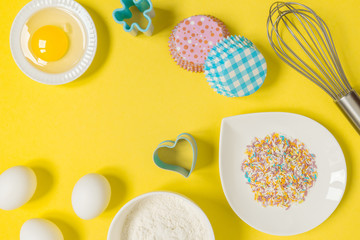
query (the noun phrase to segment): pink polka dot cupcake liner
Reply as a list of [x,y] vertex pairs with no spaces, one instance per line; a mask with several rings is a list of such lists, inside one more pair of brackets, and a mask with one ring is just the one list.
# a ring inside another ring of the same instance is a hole
[[173,30],[170,36],[169,43],[170,53],[177,64],[181,67],[189,71],[196,72],[204,72],[204,64],[210,50],[216,43],[230,35],[228,30],[224,23],[215,17],[207,15],[197,15],[185,19],[178,24]]

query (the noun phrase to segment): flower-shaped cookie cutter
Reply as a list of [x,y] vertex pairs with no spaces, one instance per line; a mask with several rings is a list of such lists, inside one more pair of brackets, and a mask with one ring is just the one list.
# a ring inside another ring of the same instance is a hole
[[[181,133],[177,138],[175,141],[168,140],[161,142],[155,150],[153,154],[153,159],[155,164],[159,167],[163,169],[172,171],[177,172],[181,174],[185,177],[187,178],[191,174],[195,167],[197,158],[197,145],[195,139],[190,134],[186,133]],[[190,170],[180,166],[167,163],[160,159],[158,153],[161,148],[165,148],[174,149],[179,141],[183,141],[183,140],[187,141],[191,146],[192,147],[193,159],[192,164]]]
[[[152,19],[155,15],[155,12],[153,8],[152,3],[150,0],[120,0],[121,4],[122,4],[123,8],[115,9],[113,12],[113,17],[115,21],[116,22],[123,25],[123,29],[127,32],[134,36],[136,36],[139,30],[148,36],[151,36],[153,32],[154,28],[152,23]],[[135,6],[143,15],[146,19],[147,19],[148,23],[146,28],[141,28],[139,24],[136,22],[132,23],[130,27],[125,21],[125,19],[130,19],[133,15],[129,8],[133,6]]]

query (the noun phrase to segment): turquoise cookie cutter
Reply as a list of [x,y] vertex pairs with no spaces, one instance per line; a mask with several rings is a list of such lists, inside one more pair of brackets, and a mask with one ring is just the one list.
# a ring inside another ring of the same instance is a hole
[[[153,8],[152,3],[150,0],[120,0],[121,4],[122,4],[123,8],[115,9],[113,12],[113,17],[115,21],[116,22],[123,25],[123,29],[127,32],[134,36],[136,36],[138,32],[139,30],[148,36],[151,36],[153,32],[154,28],[152,24],[152,20],[151,19],[155,16],[155,12]],[[148,23],[147,27],[144,29],[140,27],[138,23],[134,22],[130,26],[123,20],[128,19],[129,19],[133,16],[129,8],[133,6],[136,6],[137,8],[144,16],[147,19]]]
[[[191,174],[194,169],[196,164],[197,154],[198,150],[197,149],[197,145],[195,140],[190,134],[186,133],[181,133],[177,138],[175,141],[168,140],[161,142],[155,150],[153,156],[154,163],[159,167],[163,169],[172,171],[177,172],[181,174],[185,177],[187,178]],[[158,154],[159,149],[163,148],[167,148],[171,149],[175,147],[180,140],[186,140],[191,145],[193,153],[193,158],[192,165],[190,170],[188,170],[180,166],[175,165],[166,163],[160,159],[159,155]]]

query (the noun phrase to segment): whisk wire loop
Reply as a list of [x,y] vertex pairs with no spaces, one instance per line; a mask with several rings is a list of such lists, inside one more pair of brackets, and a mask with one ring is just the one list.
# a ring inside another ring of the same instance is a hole
[[[271,6],[267,23],[268,35],[269,40],[272,47],[281,59],[293,68],[316,84],[335,100],[338,100],[353,90],[347,79],[340,62],[329,28],[325,23],[313,10],[302,4],[291,2],[275,2]],[[300,52],[289,45],[281,35],[281,30],[286,30],[302,51]]]

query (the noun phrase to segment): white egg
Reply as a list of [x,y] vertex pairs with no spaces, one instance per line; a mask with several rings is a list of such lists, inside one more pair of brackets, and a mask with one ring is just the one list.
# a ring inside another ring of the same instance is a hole
[[20,231],[20,240],[64,240],[62,233],[58,227],[52,222],[48,220],[38,218],[34,218],[29,220],[24,223]]
[[73,190],[72,195],[72,205],[75,212],[80,218],[85,219],[91,219],[96,217],[102,213],[106,208],[110,200],[111,192],[110,184],[104,176],[95,173],[91,173],[84,176],[77,182]]
[[36,190],[37,182],[36,176],[32,169],[28,167],[22,166],[15,166],[4,171],[0,176],[0,208],[4,210],[12,210],[20,207],[30,200]]

